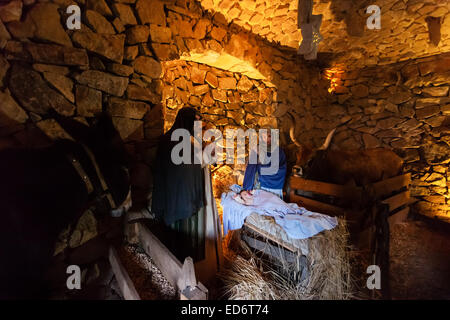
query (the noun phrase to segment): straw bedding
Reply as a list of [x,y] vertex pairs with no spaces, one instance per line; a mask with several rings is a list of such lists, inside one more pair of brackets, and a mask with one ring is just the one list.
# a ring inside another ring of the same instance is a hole
[[[323,232],[307,240],[308,250],[306,262],[309,276],[299,279],[298,272],[298,267],[280,259],[271,259],[257,251],[252,249],[236,235],[242,230],[235,231],[226,238],[226,248],[223,252],[227,262],[226,268],[220,275],[225,284],[226,297],[231,300],[320,300],[325,299],[334,300],[351,299],[352,283],[349,259],[348,234],[345,222],[341,219],[338,226],[332,230]],[[296,255],[302,255],[299,250]]]

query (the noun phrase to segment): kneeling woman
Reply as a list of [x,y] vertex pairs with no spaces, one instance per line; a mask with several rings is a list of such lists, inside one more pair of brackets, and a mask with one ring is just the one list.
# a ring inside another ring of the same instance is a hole
[[[191,164],[175,164],[171,156],[173,148],[180,142],[171,140],[172,134],[176,129],[184,129],[188,131],[192,142],[194,135],[194,122],[200,119],[200,115],[192,107],[185,107],[180,110],[171,129],[162,136],[158,146],[154,170],[154,177],[152,203],[152,211],[158,220],[162,221],[167,228],[160,237],[167,247],[183,264],[184,258],[190,256],[195,261],[204,260],[205,244],[204,185],[204,178],[202,166],[194,163],[193,158],[194,148],[191,144]],[[182,150],[179,156],[183,157]]]

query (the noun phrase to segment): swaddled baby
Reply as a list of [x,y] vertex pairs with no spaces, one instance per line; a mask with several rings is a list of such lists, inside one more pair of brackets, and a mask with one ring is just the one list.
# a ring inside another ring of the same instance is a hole
[[253,196],[253,191],[251,190],[242,190],[241,192],[236,194],[233,198],[236,201],[244,205],[252,205],[254,197]]
[[276,195],[270,192],[263,190],[260,189],[256,190],[243,190],[239,193],[232,197],[237,202],[247,206],[251,206],[269,212],[273,213],[277,212],[277,213],[282,215],[290,213],[296,213],[298,206],[294,204],[289,204],[285,202]]
[[337,218],[306,210],[294,203],[286,203],[275,194],[264,190],[260,190],[242,191],[242,187],[235,185],[230,186],[231,192],[222,194],[221,203],[223,207],[223,219],[224,235],[229,230],[233,230],[241,228],[244,223],[246,218],[253,213],[261,215],[272,216],[277,224],[281,226],[288,236],[294,239],[304,239],[313,236],[321,231],[333,229],[338,223]]

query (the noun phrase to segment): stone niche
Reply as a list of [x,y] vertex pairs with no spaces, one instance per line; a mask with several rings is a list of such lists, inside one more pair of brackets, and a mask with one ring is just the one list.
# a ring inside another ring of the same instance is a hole
[[[277,104],[277,88],[268,81],[260,79],[253,79],[242,73],[229,71],[190,61],[180,60],[163,63],[164,72],[162,94],[162,104],[164,108],[164,128],[166,132],[171,127],[179,110],[185,106],[195,107],[202,114],[202,121],[206,122],[206,127],[220,130],[224,136],[227,129],[253,129],[257,130],[262,126],[269,126],[275,129],[278,128],[278,122],[274,114]],[[236,164],[225,164],[217,166],[214,170],[213,179],[214,196],[219,200],[222,193],[228,191],[228,187],[234,183],[242,183],[245,166]],[[219,142],[224,149],[224,153],[219,155],[219,158],[225,160],[225,144]],[[248,138],[245,145],[248,151]],[[232,145],[236,149],[236,142]]]
[[259,126],[270,125],[276,129],[278,125],[276,119],[273,115],[276,107],[277,95],[276,87],[267,81],[252,79],[241,73],[231,72],[201,64],[181,60],[169,62],[165,68],[162,102],[164,109],[165,130],[169,128],[172,124],[179,109],[185,106],[192,106],[198,109],[205,121],[222,131],[229,126],[244,128],[258,128]]

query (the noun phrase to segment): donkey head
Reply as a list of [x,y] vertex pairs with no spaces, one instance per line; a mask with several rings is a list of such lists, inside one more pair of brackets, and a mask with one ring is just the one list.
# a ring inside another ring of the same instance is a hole
[[70,118],[58,117],[56,119],[63,129],[73,137],[76,142],[83,144],[91,150],[98,164],[100,170],[104,177],[116,205],[123,204],[127,198],[130,189],[129,166],[130,159],[119,133],[114,126],[109,115],[102,113],[91,119],[91,127],[80,122]]

